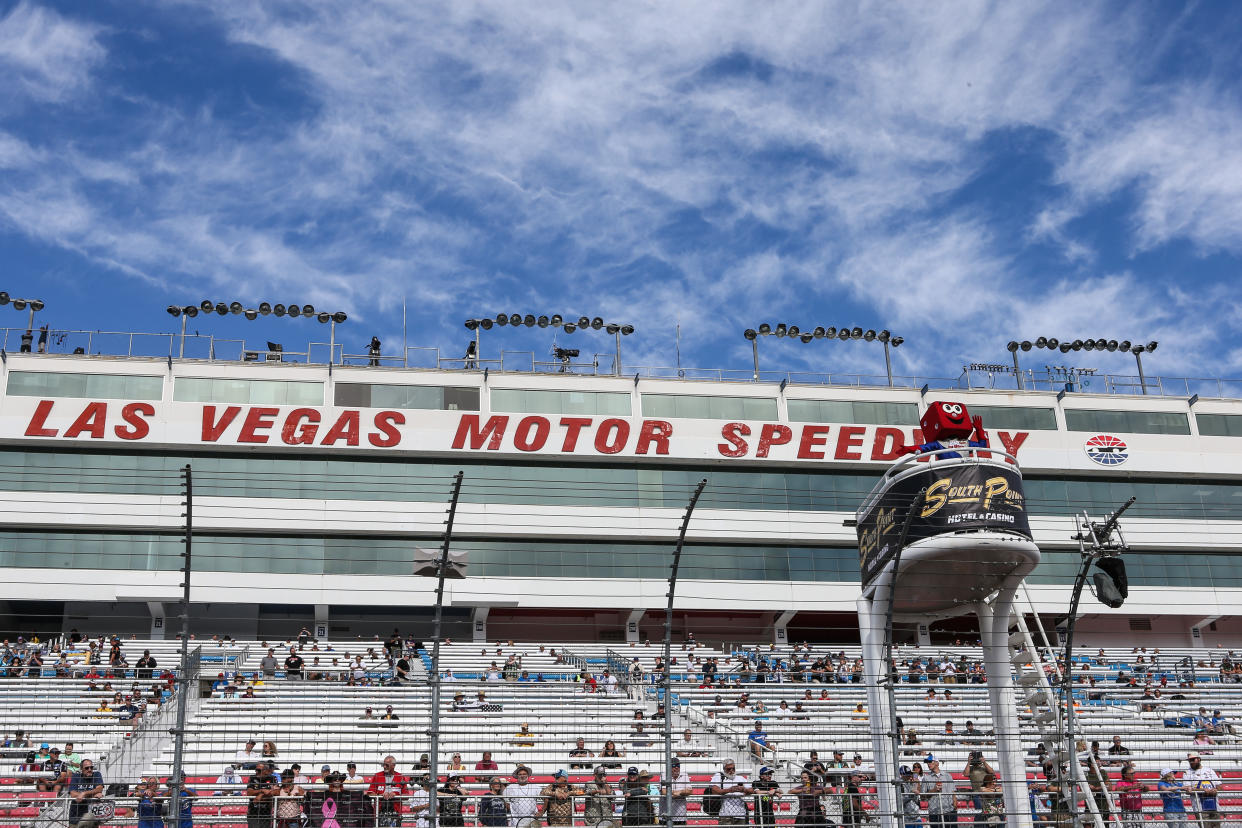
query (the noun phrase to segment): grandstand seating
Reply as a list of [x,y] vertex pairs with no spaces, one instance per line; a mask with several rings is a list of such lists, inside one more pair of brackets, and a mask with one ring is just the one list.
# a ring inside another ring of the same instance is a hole
[[[535,781],[547,781],[554,770],[601,759],[570,760],[569,753],[579,735],[596,755],[606,740],[614,740],[624,755],[612,761],[611,779],[631,764],[659,774],[663,759],[663,720],[653,719],[662,693],[651,677],[664,648],[657,645],[608,645],[454,642],[441,648],[441,668],[453,674],[443,683],[439,764],[442,774],[454,753],[461,753],[468,793],[482,790],[473,767],[486,749],[506,775],[520,762],[533,768]],[[379,641],[318,642],[304,657],[319,656],[325,672],[337,658],[339,670],[362,655],[367,680],[360,685],[342,680],[306,681],[284,677],[253,682],[269,645],[283,661],[290,641],[198,641],[206,685],[219,672],[252,689],[253,698],[207,694],[194,705],[187,729],[184,768],[201,796],[221,790],[214,781],[248,738],[276,743],[279,767],[300,763],[305,776],[316,778],[323,763],[340,770],[350,760],[368,777],[387,753],[397,756],[401,773],[411,773],[415,759],[427,750],[431,690],[424,681],[398,687],[384,684],[390,672]],[[866,702],[862,684],[789,681],[735,682],[744,667],[753,677],[762,661],[832,658],[850,665],[859,655],[858,647],[755,647],[734,651],[677,643],[673,648],[673,734],[691,728],[699,755],[681,760],[697,787],[703,785],[724,758],[735,758],[741,771],[753,774],[760,762],[749,754],[746,735],[759,720],[776,750],[762,761],[779,768],[778,780],[785,784],[814,748],[828,761],[834,748],[871,762],[870,722],[855,707]],[[1114,733],[1121,736],[1142,779],[1151,780],[1163,765],[1184,768],[1200,706],[1230,722],[1242,717],[1242,684],[1219,680],[1223,651],[1165,648],[1157,655],[1116,648],[1084,655],[1076,669],[1097,684],[1076,684],[1079,734],[1106,750]],[[35,744],[74,742],[80,754],[103,759],[133,742],[134,723],[97,710],[105,679],[53,678],[50,657],[40,678],[8,678],[0,688],[0,719],[8,731],[25,730]],[[902,749],[907,764],[933,752],[959,779],[970,750],[995,751],[987,733],[993,728],[983,686],[905,679],[896,692],[904,727],[919,733],[919,743]],[[7,749],[0,759],[0,828],[33,818],[50,795],[34,791],[29,775],[16,771],[22,757]],[[1207,763],[1232,783],[1221,807],[1241,812],[1242,746],[1227,732],[1201,751]],[[238,825],[246,806],[239,790],[196,804],[196,814],[211,825]],[[907,678],[913,661],[979,660],[976,647],[897,647],[896,658]],[[147,648],[156,656],[161,670],[179,661],[178,641],[122,641],[130,665]],[[173,762],[173,740],[164,733],[141,761],[144,772],[167,777]],[[595,675],[606,669],[625,674],[615,693],[589,693],[575,678],[583,667]],[[725,686],[700,686],[700,671],[686,672],[692,659],[718,658]],[[451,711],[455,691],[471,696],[484,690],[487,708]],[[493,662],[501,669],[512,655],[528,681],[504,681],[489,673]],[[1129,681],[1135,675],[1169,682],[1160,699],[1143,699],[1144,688]],[[368,705],[378,717],[389,704],[400,718],[395,721],[360,719]],[[134,686],[133,667],[111,679],[114,688]],[[83,648],[69,649],[75,672],[86,671]],[[1180,664],[1202,662],[1192,687]],[[591,771],[574,768],[570,779],[583,782]],[[522,722],[530,724],[531,739],[515,736]],[[647,735],[635,738],[638,710]],[[949,719],[958,733],[949,738],[941,732]],[[963,816],[974,812],[966,796],[960,799]],[[643,676],[630,683],[634,658]],[[963,735],[969,720],[979,735]],[[1149,795],[1148,810],[1158,810],[1158,800]],[[745,692],[749,707],[736,706]]]

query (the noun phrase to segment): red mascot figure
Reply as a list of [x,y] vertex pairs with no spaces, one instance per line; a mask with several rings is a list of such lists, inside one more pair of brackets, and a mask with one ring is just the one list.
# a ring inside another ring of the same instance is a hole
[[[915,446],[906,446],[898,451],[903,454],[924,453],[964,447],[989,448],[989,442],[983,427],[981,416],[975,416],[972,420],[964,403],[935,401],[930,404],[920,421],[922,432],[929,442]],[[949,459],[962,457],[956,452],[950,451],[936,455],[936,459]]]

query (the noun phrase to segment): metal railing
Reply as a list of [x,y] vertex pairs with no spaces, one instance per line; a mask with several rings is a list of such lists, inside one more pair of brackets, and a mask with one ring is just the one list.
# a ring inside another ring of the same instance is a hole
[[[533,351],[502,351],[499,357],[477,358],[444,355],[438,346],[404,346],[398,354],[349,353],[338,342],[329,358],[329,343],[309,341],[303,349],[273,349],[251,346],[241,339],[199,334],[185,334],[185,357],[179,357],[181,336],[175,333],[69,330],[50,330],[46,352],[39,356],[77,356],[95,358],[156,358],[183,361],[325,364],[325,357],[339,365],[397,369],[618,376],[615,354],[595,353],[590,360],[564,362],[537,358]],[[752,368],[708,368],[684,366],[625,366],[624,376],[637,378],[864,388],[885,388],[1059,392],[1155,397],[1242,399],[1242,379],[1211,377],[1178,377],[1091,373],[1067,374],[1064,370],[1023,370],[1021,386],[1012,371],[963,370],[957,377],[893,375],[891,385],[886,374],[761,370],[757,376]],[[7,353],[19,352],[24,327],[0,328],[0,349]]]

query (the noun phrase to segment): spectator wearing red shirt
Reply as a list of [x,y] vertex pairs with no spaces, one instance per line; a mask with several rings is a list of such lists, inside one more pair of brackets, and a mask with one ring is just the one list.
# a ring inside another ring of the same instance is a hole
[[387,828],[394,828],[401,824],[401,815],[398,808],[400,799],[408,795],[407,779],[396,771],[396,759],[390,755],[383,759],[383,769],[372,777],[366,794],[374,799],[378,817],[378,825]]
[[[481,771],[486,772],[499,770],[498,764],[492,759],[492,753],[489,751],[483,751],[481,760],[475,765],[475,771]],[[487,781],[491,778],[490,774],[480,774],[474,778],[474,781],[479,782]]]

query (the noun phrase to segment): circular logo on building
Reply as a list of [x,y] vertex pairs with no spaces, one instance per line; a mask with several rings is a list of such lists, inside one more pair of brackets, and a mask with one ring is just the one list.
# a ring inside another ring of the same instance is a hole
[[1126,443],[1119,438],[1112,435],[1095,435],[1085,442],[1085,451],[1091,460],[1101,465],[1112,466],[1124,463],[1128,458],[1128,448]]

